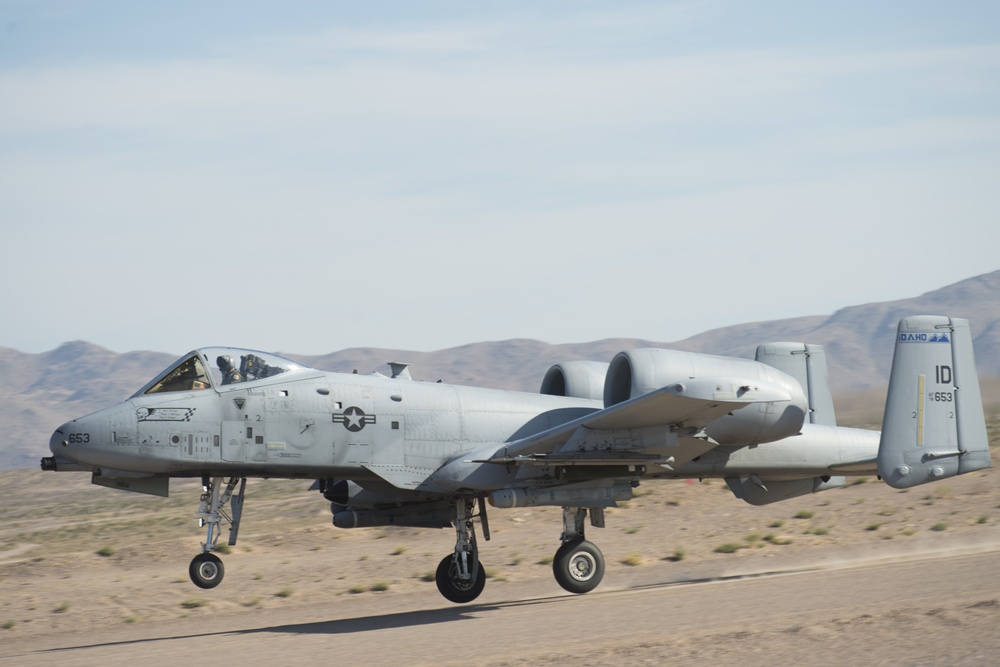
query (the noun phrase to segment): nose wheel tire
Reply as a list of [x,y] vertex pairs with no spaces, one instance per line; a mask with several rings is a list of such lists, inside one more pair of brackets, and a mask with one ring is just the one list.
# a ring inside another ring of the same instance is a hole
[[458,577],[458,571],[454,555],[448,555],[440,563],[436,572],[436,581],[440,594],[450,601],[461,604],[471,602],[481,594],[485,586],[485,573],[481,564],[477,560],[476,575],[473,579],[463,580]]
[[189,574],[192,581],[196,586],[205,589],[210,589],[219,585],[223,579],[224,575],[224,567],[222,561],[214,553],[201,553],[192,560],[189,569]]
[[603,555],[596,545],[586,540],[574,540],[563,544],[557,551],[553,561],[553,570],[555,578],[561,587],[572,593],[580,594],[588,592],[597,587],[603,578],[605,570],[605,563]]

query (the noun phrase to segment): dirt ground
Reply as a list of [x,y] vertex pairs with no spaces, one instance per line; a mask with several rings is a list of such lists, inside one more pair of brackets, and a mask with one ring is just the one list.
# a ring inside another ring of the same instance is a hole
[[[453,547],[454,531],[397,528],[342,530],[331,526],[328,504],[303,481],[249,480],[239,544],[224,556],[226,579],[216,590],[200,590],[188,581],[187,566],[204,536],[194,517],[201,487],[195,482],[175,483],[167,500],[93,487],[87,475],[23,470],[0,473],[0,664],[24,664],[25,656],[78,644],[88,636],[150,637],[218,626],[221,633],[315,618],[368,619],[378,628],[401,610],[442,615],[441,622],[467,618],[438,595],[433,579],[434,567]],[[764,507],[753,507],[734,499],[722,480],[643,483],[633,500],[607,513],[607,528],[588,530],[588,538],[599,545],[608,561],[605,581],[595,594],[567,597],[553,580],[550,565],[561,530],[561,512],[556,508],[491,510],[492,541],[480,541],[480,557],[489,574],[485,593],[474,605],[502,605],[514,625],[530,618],[516,602],[550,598],[597,615],[623,591],[650,595],[641,601],[667,618],[681,619],[685,613],[669,595],[660,599],[645,589],[670,583],[727,582],[768,575],[777,587],[804,580],[787,574],[878,567],[874,582],[899,590],[921,586],[904,567],[909,561],[933,559],[932,572],[951,571],[958,559],[977,553],[979,568],[1000,561],[1000,471],[995,469],[900,492],[872,479],[859,478],[847,487]],[[852,637],[904,641],[933,632],[936,640],[906,664],[964,664],[959,657],[974,658],[983,632],[995,637],[1000,614],[1000,584],[995,577],[971,591],[928,601],[900,597],[903,607],[855,607],[842,599],[810,633],[788,632],[790,621],[765,630],[753,623],[762,611],[753,599],[731,600],[746,609],[746,629],[739,619],[719,628],[711,645],[681,645],[667,622],[661,635],[637,644],[634,637],[618,647],[604,635],[572,664],[661,664],[667,656],[726,657],[760,665],[777,655],[797,656],[805,640],[817,647],[853,642]],[[564,655],[534,648],[523,654],[517,637],[491,637],[502,651],[485,664],[563,664]],[[46,663],[75,664],[67,653],[45,653]],[[532,635],[546,632],[544,615]],[[172,664],[168,653],[153,663]],[[588,624],[583,636],[597,631]],[[936,632],[942,622],[950,631]]]

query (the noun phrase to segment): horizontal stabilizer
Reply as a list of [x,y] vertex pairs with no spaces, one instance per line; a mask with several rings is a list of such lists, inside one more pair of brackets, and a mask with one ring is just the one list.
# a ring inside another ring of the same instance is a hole
[[936,316],[915,316],[902,319],[898,328],[878,457],[878,470],[883,479],[894,488],[906,488],[932,481],[991,467],[990,452],[968,320]]

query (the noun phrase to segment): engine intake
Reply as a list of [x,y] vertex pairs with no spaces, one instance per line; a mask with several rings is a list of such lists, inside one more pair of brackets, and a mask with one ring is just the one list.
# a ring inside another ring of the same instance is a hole
[[604,362],[583,360],[559,363],[551,367],[544,376],[540,390],[541,394],[585,399],[596,400],[601,400],[604,395],[605,379],[609,364]]

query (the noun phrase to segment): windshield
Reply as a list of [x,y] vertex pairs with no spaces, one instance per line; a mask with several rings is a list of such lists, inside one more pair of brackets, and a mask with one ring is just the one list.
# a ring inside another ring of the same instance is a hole
[[184,356],[136,393],[140,395],[182,391],[195,391],[264,379],[305,368],[295,362],[273,354],[236,348],[220,347],[200,348]]
[[144,393],[148,394],[181,391],[188,391],[206,389],[211,387],[211,381],[200,358],[195,354],[184,359],[166,372],[147,389]]

